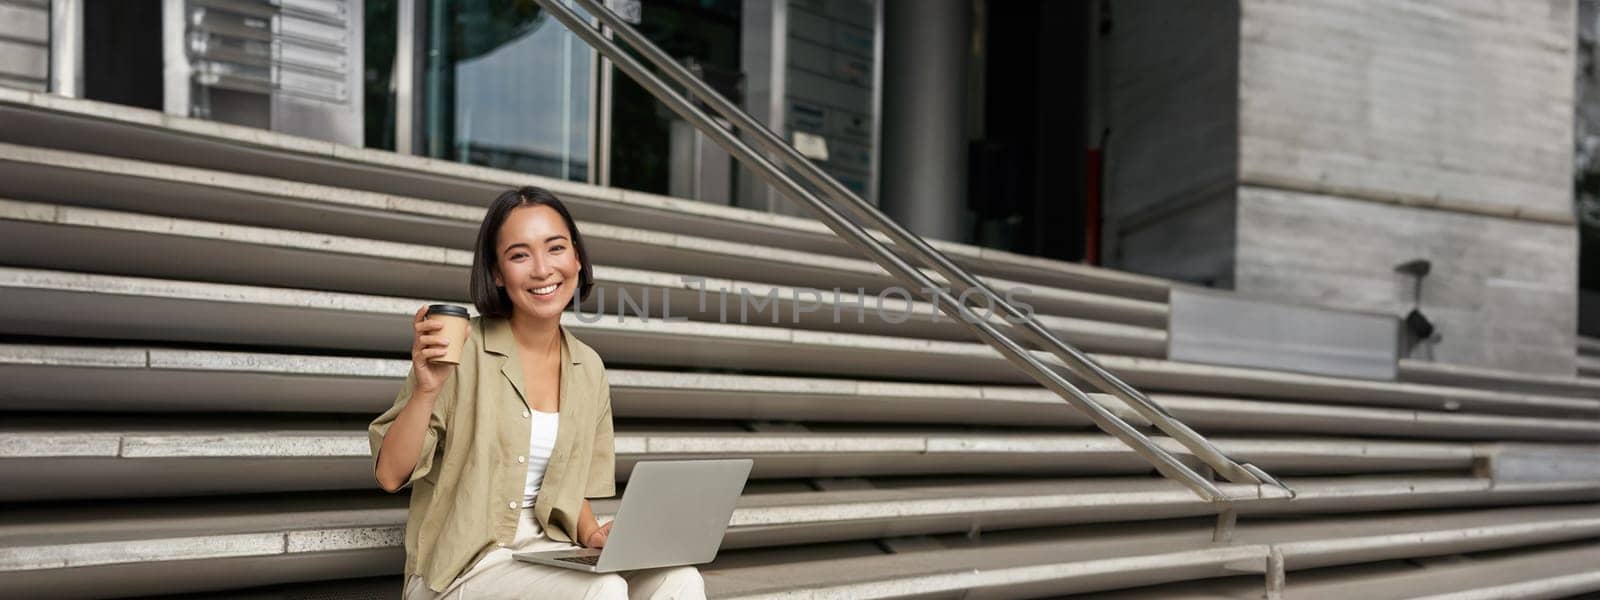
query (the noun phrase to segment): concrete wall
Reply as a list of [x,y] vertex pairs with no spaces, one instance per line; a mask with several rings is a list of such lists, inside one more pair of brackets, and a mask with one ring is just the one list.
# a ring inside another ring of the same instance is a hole
[[1442,338],[1431,349],[1433,359],[1446,362],[1569,375],[1575,373],[1576,315],[1576,231],[1573,227],[1371,202],[1329,195],[1245,186],[1239,191],[1235,289],[1256,295],[1318,305],[1402,315],[1410,309],[1413,292],[1409,277],[1394,272],[1393,265],[1416,257],[1428,258],[1434,267],[1424,284],[1422,310],[1439,327]]
[[1571,210],[1574,8],[1572,0],[1500,3],[1438,0],[1402,3],[1338,0],[1243,0],[1241,8],[1236,289],[1276,298],[1397,314],[1409,307],[1410,290],[1391,267],[1410,258],[1429,258],[1435,268],[1424,287],[1424,311],[1438,322],[1443,337],[1434,354],[1438,360],[1546,373],[1573,374],[1576,321],[1576,234]]
[[1239,73],[1237,67],[1239,16],[1235,2],[1169,2],[1165,0],[1114,0],[1109,7],[1110,31],[1103,34],[1101,53],[1105,75],[1104,105],[1107,136],[1104,221],[1105,255],[1109,266],[1192,281],[1225,284],[1231,278],[1233,189],[1236,178]]
[[0,0],[0,86],[19,88],[34,91],[45,91],[47,86],[49,61],[49,3],[45,0]]
[[1572,209],[1572,156],[1576,9],[1573,0],[1514,2],[1436,0],[1396,3],[1377,0],[1245,0],[1223,3],[1112,0],[1110,32],[1102,39],[1108,142],[1106,232],[1108,262],[1120,268],[1238,290],[1257,297],[1398,316],[1409,310],[1413,294],[1406,278],[1393,272],[1394,265],[1417,257],[1432,260],[1434,270],[1424,286],[1423,309],[1441,329],[1441,342],[1422,351],[1441,361],[1546,373],[1573,374],[1577,320],[1577,239]]
[[1244,0],[1241,13],[1239,135],[1240,181],[1345,195],[1417,202],[1439,202],[1504,214],[1513,211],[1537,218],[1570,221],[1575,17],[1573,0],[1514,2],[1435,0],[1397,3],[1379,0]]

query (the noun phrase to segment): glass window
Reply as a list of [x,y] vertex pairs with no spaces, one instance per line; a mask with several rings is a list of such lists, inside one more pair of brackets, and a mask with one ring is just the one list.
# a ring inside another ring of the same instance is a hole
[[592,50],[530,0],[429,0],[427,18],[427,36],[421,92],[423,116],[420,155],[573,180],[589,179]]
[[[672,193],[673,168],[679,168],[678,178],[700,176],[690,156],[679,156],[675,162],[673,152],[684,153],[685,144],[673,144],[673,137],[694,131],[646,90],[618,69],[613,79],[610,185],[661,194]],[[669,55],[689,66],[736,104],[742,103],[743,74],[740,69],[741,4],[734,0],[651,0],[642,4],[642,19],[636,28]]]

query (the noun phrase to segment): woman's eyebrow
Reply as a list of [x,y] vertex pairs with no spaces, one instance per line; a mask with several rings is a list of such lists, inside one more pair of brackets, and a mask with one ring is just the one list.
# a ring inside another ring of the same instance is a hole
[[[553,241],[567,239],[565,235],[559,234],[548,237],[544,240],[546,244]],[[502,251],[502,254],[518,247],[531,248],[527,243],[520,243],[513,244]]]

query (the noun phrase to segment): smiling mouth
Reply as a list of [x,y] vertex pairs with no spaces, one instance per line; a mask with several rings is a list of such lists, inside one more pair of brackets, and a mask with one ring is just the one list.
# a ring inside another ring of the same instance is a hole
[[543,287],[529,289],[529,292],[536,296],[547,296],[552,294],[559,288],[560,284],[553,284]]

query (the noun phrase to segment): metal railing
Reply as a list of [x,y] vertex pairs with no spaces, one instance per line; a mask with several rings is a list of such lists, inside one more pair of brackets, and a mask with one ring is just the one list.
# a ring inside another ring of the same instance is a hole
[[[1218,475],[1233,483],[1275,486],[1293,496],[1293,491],[1254,465],[1235,461],[1156,403],[1041,326],[1032,316],[1012,306],[970,273],[850,191],[745,112],[732,104],[596,0],[574,0],[580,7],[665,74],[733,126],[731,131],[653,74],[596,27],[559,0],[536,0],[545,10],[662,102],[766,181],[809,210],[842,239],[859,249],[901,282],[929,292],[935,305],[1000,353],[1008,361],[1089,417],[1098,428],[1120,440],[1153,465],[1158,472],[1187,486],[1208,501],[1226,504],[1238,500],[1223,493],[1208,477],[1192,469],[1134,427],[1092,399],[983,317],[979,318],[960,300],[968,290],[976,290],[1029,340],[1053,354],[1076,375],[1117,398],[1185,448]],[[747,133],[767,155],[777,158],[854,215],[933,270],[950,284],[949,292],[919,268],[908,263],[866,229],[806,189],[767,158],[741,140],[735,131]]]

